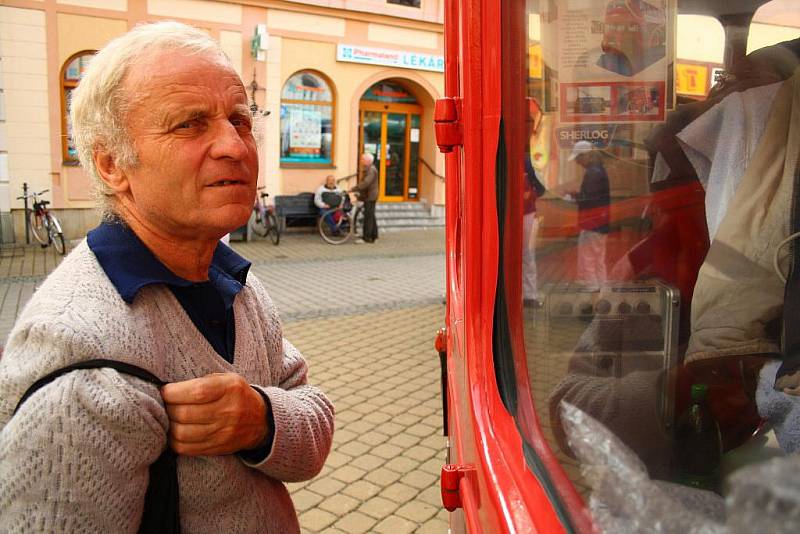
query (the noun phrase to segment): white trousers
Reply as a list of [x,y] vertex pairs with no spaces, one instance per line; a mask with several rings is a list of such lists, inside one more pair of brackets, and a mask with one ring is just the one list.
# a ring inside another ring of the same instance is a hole
[[578,242],[577,280],[594,284],[599,284],[607,281],[606,264],[606,258],[607,234],[591,231],[584,230],[579,233]]
[[523,215],[523,252],[522,257],[523,299],[538,299],[537,272],[535,254],[535,248],[536,234],[538,230],[538,221],[536,217],[536,212]]

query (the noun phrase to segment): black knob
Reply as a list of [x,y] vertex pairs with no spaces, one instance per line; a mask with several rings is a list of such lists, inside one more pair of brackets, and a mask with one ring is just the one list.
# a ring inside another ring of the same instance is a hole
[[607,314],[611,311],[612,305],[607,299],[601,299],[597,301],[595,308],[598,314]]
[[631,305],[626,302],[623,302],[618,305],[618,310],[619,314],[625,315],[631,313],[632,309]]
[[650,304],[644,301],[639,301],[641,302],[637,303],[636,308],[637,313],[644,314],[648,314],[651,312],[651,308]]
[[590,302],[585,302],[580,305],[579,310],[580,314],[583,315],[588,315],[592,314],[594,308]]
[[558,310],[558,314],[568,316],[568,315],[572,315],[573,311],[573,306],[571,303],[567,302],[563,302],[559,305]]

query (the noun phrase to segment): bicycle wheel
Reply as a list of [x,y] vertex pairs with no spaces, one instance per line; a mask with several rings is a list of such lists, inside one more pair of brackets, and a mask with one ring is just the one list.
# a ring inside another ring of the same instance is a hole
[[279,244],[281,235],[280,234],[280,229],[277,218],[274,213],[268,211],[267,216],[267,232],[269,237],[273,244],[277,246]]
[[250,227],[252,232],[257,235],[261,237],[266,237],[269,230],[268,224],[264,217],[262,217],[258,209],[254,210],[255,215],[250,221]]
[[46,216],[48,222],[47,226],[50,242],[52,242],[56,250],[60,255],[64,255],[66,251],[65,242],[59,221],[57,219],[54,215],[48,214]]
[[[350,215],[340,209],[326,210],[319,219],[318,226],[319,232],[321,236],[327,243],[337,245],[346,242],[350,236],[351,222]],[[338,217],[338,221],[332,225],[325,220],[329,217]]]
[[35,211],[29,211],[29,224],[30,232],[36,241],[40,243],[43,247],[49,245],[49,236],[43,216],[37,215]]

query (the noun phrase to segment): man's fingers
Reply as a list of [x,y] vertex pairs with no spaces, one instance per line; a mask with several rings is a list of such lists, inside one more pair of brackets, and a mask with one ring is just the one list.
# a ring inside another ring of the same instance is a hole
[[211,423],[219,419],[220,406],[218,402],[201,404],[174,404],[166,403],[166,410],[171,423],[198,424],[206,424]]
[[193,443],[203,443],[208,442],[211,437],[217,432],[217,425],[211,424],[193,424],[177,423],[171,422],[169,430],[170,439],[175,442],[188,444]]
[[165,402],[171,404],[201,404],[213,402],[219,399],[225,394],[230,380],[227,374],[212,374],[199,378],[167,384],[161,388],[162,397]]

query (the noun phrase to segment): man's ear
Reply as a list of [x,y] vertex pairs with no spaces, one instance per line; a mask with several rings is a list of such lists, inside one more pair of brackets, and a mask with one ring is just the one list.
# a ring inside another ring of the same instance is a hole
[[130,187],[126,173],[117,165],[114,157],[104,147],[100,146],[95,149],[93,156],[94,162],[100,178],[116,195],[128,191]]

